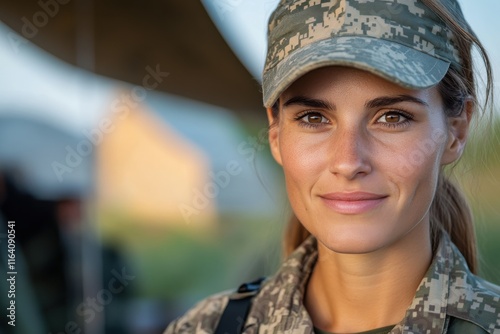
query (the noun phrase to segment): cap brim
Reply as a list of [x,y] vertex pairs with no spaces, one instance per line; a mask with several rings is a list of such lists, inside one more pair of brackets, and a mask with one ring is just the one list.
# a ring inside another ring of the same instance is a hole
[[404,87],[412,89],[424,89],[435,85],[440,82],[448,70],[450,63],[404,45],[380,39],[365,37],[347,36],[327,39],[307,45],[294,52],[265,73],[263,77],[264,106],[271,107],[281,94],[285,90],[295,81],[305,74],[315,69],[328,66],[348,66],[368,71],[382,77],[387,80]]

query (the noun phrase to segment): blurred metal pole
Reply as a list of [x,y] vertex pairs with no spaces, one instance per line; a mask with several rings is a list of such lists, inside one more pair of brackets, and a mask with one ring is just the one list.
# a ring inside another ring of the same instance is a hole
[[[95,212],[91,209],[87,198],[83,202],[83,215],[82,222],[83,226],[82,241],[82,266],[83,302],[87,302],[87,298],[96,298],[103,286],[102,277],[102,255],[95,218]],[[93,0],[75,0],[76,22],[76,65],[90,72],[94,72],[95,67],[94,5]],[[105,330],[105,319],[104,315],[105,309],[99,312],[95,312],[95,317],[87,322],[84,318],[84,333],[93,334],[103,334]],[[86,102],[89,97],[80,95],[81,116],[88,112]],[[91,169],[90,175],[96,176],[95,169],[95,161],[89,164]],[[96,147],[93,147],[92,153],[84,158],[94,160]],[[95,183],[91,190],[92,194],[95,190]],[[85,79],[83,75],[80,79],[82,83]],[[91,180],[95,180],[94,176]]]

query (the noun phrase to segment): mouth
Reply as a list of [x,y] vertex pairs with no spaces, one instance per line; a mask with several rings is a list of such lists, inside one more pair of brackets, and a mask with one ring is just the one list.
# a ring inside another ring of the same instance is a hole
[[379,194],[363,192],[351,192],[347,193],[338,192],[325,194],[319,196],[325,205],[337,213],[351,215],[364,213],[372,210],[381,205],[388,196]]

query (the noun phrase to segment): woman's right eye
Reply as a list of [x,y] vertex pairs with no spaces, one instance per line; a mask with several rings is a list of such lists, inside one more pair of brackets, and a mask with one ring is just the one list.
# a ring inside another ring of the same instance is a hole
[[307,112],[307,113],[299,115],[296,119],[300,121],[303,125],[312,126],[320,126],[318,125],[329,123],[328,119],[324,117],[321,113],[317,112]]

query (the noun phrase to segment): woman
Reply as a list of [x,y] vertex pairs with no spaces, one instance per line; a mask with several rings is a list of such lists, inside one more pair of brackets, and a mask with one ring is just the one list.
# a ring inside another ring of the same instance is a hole
[[291,221],[285,243],[289,256],[276,275],[266,280],[251,299],[248,314],[234,312],[236,300],[245,300],[245,291],[233,294],[224,293],[206,299],[168,327],[166,333],[212,333],[232,318],[243,333],[500,333],[500,288],[475,276],[477,268],[471,213],[462,195],[447,179],[442,169],[460,158],[467,140],[470,121],[478,109],[471,54],[472,45],[478,46],[487,69],[487,97],[491,98],[491,71],[486,54],[465,20],[456,0],[344,0],[330,1],[282,0],[270,19],[268,38],[268,53],[263,78],[264,103],[267,108],[271,152],[284,171],[288,196],[295,216]]

